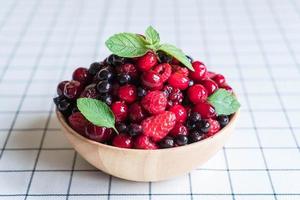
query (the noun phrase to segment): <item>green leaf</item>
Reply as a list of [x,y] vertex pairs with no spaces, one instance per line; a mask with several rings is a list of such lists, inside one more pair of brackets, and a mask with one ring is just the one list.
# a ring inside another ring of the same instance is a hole
[[146,41],[155,46],[157,44],[160,42],[160,37],[158,32],[151,26],[150,26],[146,29],[145,33]]
[[108,105],[101,101],[96,99],[86,98],[81,98],[77,99],[77,106],[80,111],[88,121],[97,126],[107,127],[108,128],[113,128],[118,134],[118,132],[115,127],[115,118],[113,113]]
[[140,36],[136,34],[130,33],[120,33],[112,36],[105,42],[106,45],[111,52],[121,57],[130,57],[128,58],[143,56],[149,50],[146,46],[146,43],[144,39]]
[[218,115],[229,115],[234,113],[240,108],[240,104],[235,96],[231,93],[224,89],[219,89],[211,95],[208,99],[208,102],[213,105]]
[[190,62],[187,58],[186,56],[181,49],[178,48],[173,45],[169,44],[163,44],[157,49],[163,51],[168,54],[174,57],[189,69],[192,71],[194,71],[194,70]]

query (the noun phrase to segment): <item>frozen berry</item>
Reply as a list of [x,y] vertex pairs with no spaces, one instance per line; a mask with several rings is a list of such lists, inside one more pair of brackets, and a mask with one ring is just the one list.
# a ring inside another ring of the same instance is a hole
[[178,104],[179,105],[175,105],[173,106],[168,110],[174,113],[176,117],[176,121],[181,123],[185,122],[187,118],[187,114],[186,110],[182,105]]
[[193,110],[194,112],[198,112],[201,116],[202,120],[203,119],[215,118],[216,116],[216,112],[213,106],[206,102],[201,102],[203,103],[197,103],[199,104],[195,105]]
[[95,141],[104,143],[111,139],[113,133],[112,129],[104,127],[100,127],[92,124],[90,124],[86,127],[85,131],[85,135],[89,138]]
[[188,137],[185,135],[178,135],[175,140],[176,144],[179,146],[187,145],[188,143]]
[[82,67],[78,68],[74,71],[72,76],[73,80],[80,82],[83,86],[84,85],[88,83],[90,79],[90,74],[88,73],[88,69],[86,68],[85,68]]
[[82,87],[80,82],[76,81],[72,80],[74,81],[69,81],[69,82],[65,84],[64,91],[64,96],[68,98],[69,99],[74,99],[78,97],[80,95]]
[[205,79],[207,80],[203,80],[201,83],[205,88],[207,92],[208,96],[209,96],[215,92],[218,88],[218,86],[215,82],[210,79]]
[[150,138],[144,135],[140,135],[137,137],[136,138],[134,142],[134,147],[138,149],[147,149],[151,150],[149,149],[155,150],[153,149],[158,149],[158,147],[153,141],[152,142]]
[[158,88],[162,87],[163,83],[159,74],[153,71],[149,71],[144,73],[143,74],[141,78],[142,84],[146,87],[150,89]]
[[155,67],[154,66],[152,70],[156,73],[160,75],[161,81],[163,82],[167,81],[170,76],[171,76],[172,70],[171,65],[170,65],[167,63],[164,63],[157,65]]
[[123,121],[127,118],[128,108],[126,104],[120,101],[115,101],[117,102],[112,103],[111,107],[112,111],[114,114],[116,121],[119,122]]
[[198,131],[194,130],[195,131],[190,132],[189,137],[189,141],[192,142],[197,142],[203,139],[204,138],[204,134]]
[[213,76],[212,80],[220,87],[226,82],[225,79],[225,77],[224,76],[220,74],[217,74]]
[[172,130],[170,131],[169,135],[176,137],[176,136],[181,135],[186,135],[188,134],[188,130],[187,127],[180,123],[176,123]]
[[107,93],[111,91],[112,89],[112,85],[106,80],[102,80],[104,81],[100,81],[97,85],[96,87],[98,92],[101,93]]
[[179,88],[181,90],[185,90],[188,86],[189,85],[189,81],[188,77],[181,73],[177,72],[176,72],[172,74],[168,80],[169,85],[170,85],[174,88]]
[[120,99],[128,103],[133,103],[137,98],[137,94],[136,87],[134,85],[128,84],[120,87],[118,92],[119,96]]
[[163,112],[166,108],[167,103],[167,99],[164,93],[160,91],[151,91],[142,99],[141,104],[149,113],[154,114],[158,114]]
[[133,122],[141,122],[145,117],[145,112],[141,105],[139,105],[141,104],[137,102],[130,105],[129,110],[129,119]]
[[191,79],[193,79],[195,81],[200,81],[206,78],[206,75],[207,71],[206,67],[203,63],[198,61],[194,61],[192,64],[194,71],[191,71],[190,74]]
[[119,75],[118,79],[120,84],[123,85],[129,83],[131,80],[131,76],[128,74],[122,74],[120,75]]
[[191,102],[195,104],[206,101],[207,97],[207,92],[205,88],[201,85],[200,84],[196,84],[194,85],[188,89],[187,94]]
[[221,127],[225,127],[229,122],[229,117],[225,115],[219,115],[217,118],[218,121],[221,126]]
[[89,125],[89,123],[85,118],[80,112],[76,112],[72,114],[68,117],[68,121],[71,127],[77,132],[82,135],[86,134],[85,133],[85,127]]
[[174,147],[175,143],[174,144],[174,139],[172,137],[168,136],[166,136],[166,137],[162,139],[163,140],[159,142],[160,149],[161,148],[169,148]]
[[112,142],[113,146],[119,147],[122,148],[132,148],[133,144],[132,137],[128,135],[124,134],[120,133],[122,134],[119,134],[114,137]]
[[80,97],[84,98],[83,97],[96,99],[100,96],[99,95],[96,88],[96,84],[91,84],[87,86],[86,86],[82,93],[81,92]]
[[142,134],[142,126],[141,125],[132,123],[129,127],[128,133],[132,136],[135,136],[140,134],[141,132]]
[[59,83],[57,87],[57,94],[60,96],[64,95],[63,94],[65,85],[70,81],[63,81]]
[[138,58],[137,61],[137,67],[140,69],[138,70],[144,71],[148,71],[154,66],[157,64],[157,59],[156,55],[152,52],[149,52],[147,53],[143,56]]
[[196,123],[196,128],[199,132],[200,131],[204,133],[207,133],[209,131],[210,127],[210,125],[208,121],[206,120],[202,120]]

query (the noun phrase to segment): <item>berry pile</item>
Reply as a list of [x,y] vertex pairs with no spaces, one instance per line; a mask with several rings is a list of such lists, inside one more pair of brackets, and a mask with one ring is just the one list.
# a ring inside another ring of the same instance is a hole
[[[127,58],[112,54],[103,61],[92,63],[88,69],[81,67],[76,69],[73,73],[72,80],[60,82],[57,87],[58,97],[53,99],[58,109],[65,117],[71,127],[77,132],[83,136],[95,141],[123,148],[150,149],[168,148],[186,145],[212,136],[229,123],[230,115],[217,114],[216,109],[207,99],[219,89],[223,88],[232,94],[232,88],[227,84],[223,75],[207,71],[207,67],[201,62],[187,57],[192,66],[194,71],[189,70],[175,58],[162,51],[149,51],[141,57]],[[88,120],[75,103],[80,98],[97,99],[109,106],[113,114],[115,122],[115,128],[95,125]]]

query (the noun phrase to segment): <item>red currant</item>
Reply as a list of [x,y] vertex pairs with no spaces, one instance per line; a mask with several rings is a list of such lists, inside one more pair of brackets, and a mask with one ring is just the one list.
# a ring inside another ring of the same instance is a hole
[[194,71],[192,72],[190,72],[190,77],[195,81],[200,81],[206,78],[207,73],[207,69],[205,65],[202,62],[198,61],[194,61],[192,64],[192,65],[194,69]]
[[208,95],[206,90],[203,86],[199,84],[196,84],[194,85],[189,88],[187,93],[190,100],[192,102],[195,104],[206,101]]
[[209,96],[215,92],[218,88],[218,86],[214,81],[210,79],[205,79],[207,80],[203,80],[201,83],[205,88],[207,90],[208,96]]
[[157,59],[156,55],[153,52],[149,52],[147,53],[143,56],[138,58],[137,61],[137,66],[139,69],[140,70],[146,72],[144,71],[149,71],[151,68],[157,64]]
[[169,79],[168,82],[171,86],[175,88],[179,88],[180,90],[184,90],[188,87],[189,83],[189,81],[188,76],[187,78],[184,74],[177,72],[176,72],[172,74]]
[[122,100],[123,100],[128,103],[133,103],[137,98],[137,94],[136,87],[134,85],[128,84],[127,85],[121,86],[118,91],[119,98]]
[[174,113],[176,117],[176,121],[182,123],[186,121],[187,117],[187,113],[186,109],[181,105],[180,104],[172,106],[169,110],[170,111]]
[[212,78],[215,83],[220,87],[224,84],[225,84],[226,81],[224,76],[220,74],[215,74],[217,75],[213,76],[213,78]]
[[163,83],[161,78],[159,74],[153,71],[149,71],[147,72],[146,72],[142,75],[141,80],[143,85],[148,88],[151,89],[159,88],[163,86]]
[[202,119],[216,118],[214,117],[216,117],[216,113],[214,107],[208,103],[206,102],[201,102],[203,103],[199,103],[194,107],[193,112],[196,112],[200,114]]

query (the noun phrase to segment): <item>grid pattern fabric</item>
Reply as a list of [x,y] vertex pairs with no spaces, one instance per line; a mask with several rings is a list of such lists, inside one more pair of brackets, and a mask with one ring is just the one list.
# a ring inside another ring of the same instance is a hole
[[[0,0],[0,196],[0,200],[38,200],[59,200],[64,199],[75,200],[118,199],[187,200],[191,199],[212,200],[247,200],[300,199],[300,53],[300,1],[294,0],[147,0],[107,0],[103,1],[63,0],[14,0],[8,1]],[[128,31],[142,33],[150,23],[160,31],[162,40],[178,45],[192,57],[202,60],[213,70],[223,73],[237,93],[242,104],[242,111],[235,134],[222,150],[204,165],[187,174],[168,181],[153,183],[138,183],[121,180],[107,175],[97,170],[81,158],[72,148],[63,136],[53,111],[54,107],[52,101],[58,81],[70,78],[73,69],[105,58],[109,53],[103,44],[107,37],[116,32]]]

